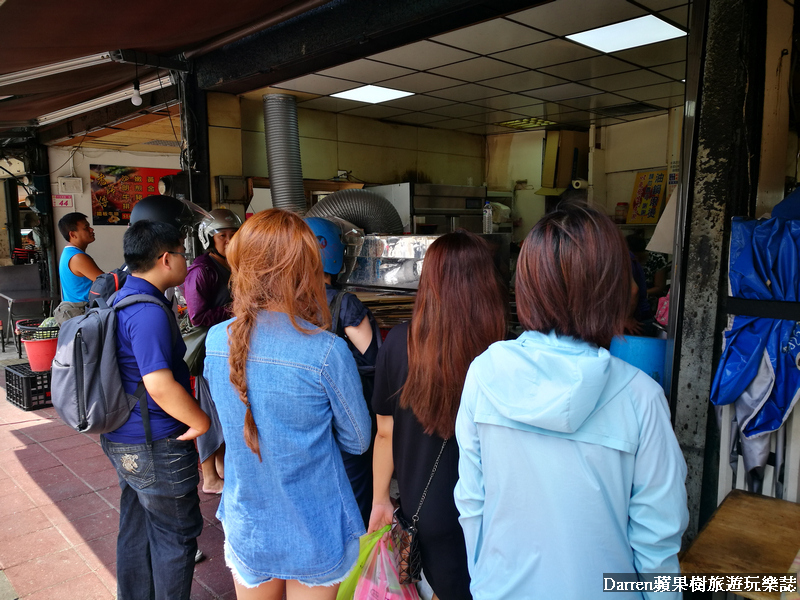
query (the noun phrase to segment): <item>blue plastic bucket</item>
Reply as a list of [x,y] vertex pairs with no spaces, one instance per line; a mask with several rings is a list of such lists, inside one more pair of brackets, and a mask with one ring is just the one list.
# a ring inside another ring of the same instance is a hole
[[663,387],[665,386],[666,339],[635,336],[614,337],[609,349],[612,356],[619,358],[643,371]]

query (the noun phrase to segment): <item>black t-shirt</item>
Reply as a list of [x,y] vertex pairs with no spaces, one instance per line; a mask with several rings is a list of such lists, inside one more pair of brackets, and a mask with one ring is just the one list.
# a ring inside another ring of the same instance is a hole
[[[390,331],[378,353],[372,406],[377,415],[393,416],[393,453],[395,472],[398,483],[403,514],[410,521],[416,510],[444,440],[436,434],[428,435],[411,410],[399,407],[400,391],[408,376],[407,334],[410,323],[406,322],[395,327]],[[458,478],[458,450],[455,438],[451,438],[446,445],[420,514],[419,528],[431,536],[451,533],[454,528],[459,528],[457,511],[453,497],[453,491]]]

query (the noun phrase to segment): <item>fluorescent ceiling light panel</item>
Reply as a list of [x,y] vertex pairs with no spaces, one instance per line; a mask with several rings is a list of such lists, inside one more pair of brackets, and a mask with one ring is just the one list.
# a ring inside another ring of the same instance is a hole
[[331,95],[332,97],[374,104],[385,102],[413,95],[413,93],[378,86],[368,85]]
[[0,86],[12,85],[18,83],[39,78],[106,63],[112,60],[108,51],[96,54],[56,63],[45,65],[22,71],[0,75]]
[[[133,85],[104,96],[103,96],[44,115],[37,119],[38,125],[44,125],[66,119],[89,111],[116,103],[125,100],[129,100],[133,92]],[[172,85],[172,79],[165,76],[162,80],[156,79],[149,81],[140,83],[140,93],[144,94],[152,92],[162,88],[166,88]]]
[[686,35],[686,32],[652,15],[642,17],[603,27],[566,36],[568,39],[602,52],[609,53],[677,38]]
[[526,118],[495,123],[493,124],[497,126],[521,130],[529,130],[556,124],[556,122],[534,117],[530,118]]

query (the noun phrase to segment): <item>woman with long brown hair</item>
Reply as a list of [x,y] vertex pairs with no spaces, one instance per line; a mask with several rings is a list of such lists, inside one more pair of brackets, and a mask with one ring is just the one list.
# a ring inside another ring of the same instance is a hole
[[215,400],[226,443],[226,478],[218,514],[225,532],[225,560],[233,572],[238,600],[294,599],[333,600],[340,582],[356,562],[363,522],[345,472],[340,450],[355,454],[366,452],[370,442],[370,418],[363,400],[357,367],[344,340],[327,331],[330,323],[318,240],[298,215],[275,209],[256,214],[243,225],[228,247],[227,254],[232,273],[233,319],[212,327],[208,334],[205,373]]
[[417,514],[418,538],[425,577],[440,600],[470,599],[466,551],[452,492],[457,480],[458,449],[452,435],[464,380],[471,361],[491,344],[504,338],[506,333],[505,291],[494,266],[488,244],[476,235],[462,231],[441,236],[427,249],[411,322],[392,328],[377,358],[373,407],[378,416],[378,432],[374,449],[374,498],[369,530],[373,531],[392,521],[393,509],[389,496],[390,480],[395,471],[399,487],[401,516],[410,524]]

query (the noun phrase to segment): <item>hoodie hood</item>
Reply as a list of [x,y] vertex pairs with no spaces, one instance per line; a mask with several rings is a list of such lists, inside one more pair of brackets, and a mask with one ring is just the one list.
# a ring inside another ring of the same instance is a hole
[[[494,344],[473,363],[469,373],[475,378],[483,396],[475,418],[485,422],[537,431],[541,433],[599,443],[625,450],[637,438],[638,432],[619,433],[620,423],[614,423],[616,410],[606,408],[611,401],[619,396],[637,373],[637,369],[611,356],[607,350],[570,337],[527,331],[516,340]],[[609,436],[622,439],[616,442],[602,443]]]

